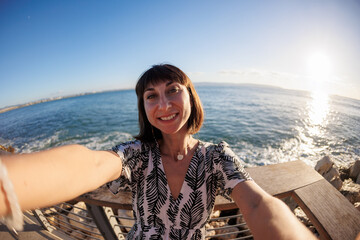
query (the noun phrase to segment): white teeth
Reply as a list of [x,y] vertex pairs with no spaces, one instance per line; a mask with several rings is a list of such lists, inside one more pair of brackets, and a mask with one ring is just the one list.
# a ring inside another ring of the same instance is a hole
[[171,115],[167,117],[162,117],[159,119],[164,120],[169,120],[173,119],[176,115],[177,114],[172,114],[174,115]]

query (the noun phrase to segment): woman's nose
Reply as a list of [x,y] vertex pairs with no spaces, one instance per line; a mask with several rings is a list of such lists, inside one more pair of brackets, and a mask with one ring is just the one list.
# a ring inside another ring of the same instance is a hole
[[169,100],[166,96],[161,96],[159,100],[159,108],[163,110],[167,110],[171,105],[171,104]]

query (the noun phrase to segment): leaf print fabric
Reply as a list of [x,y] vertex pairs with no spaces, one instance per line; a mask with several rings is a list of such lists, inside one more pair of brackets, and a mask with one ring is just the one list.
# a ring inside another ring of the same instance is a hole
[[134,215],[136,222],[127,236],[128,239],[205,239],[205,225],[214,206],[216,195],[221,194],[229,199],[232,189],[240,182],[251,179],[249,175],[243,168],[239,160],[225,142],[213,144],[200,141],[198,146],[190,162],[179,196],[175,200],[171,195],[161,158],[160,151],[157,144],[149,145],[136,140],[115,146],[112,150],[117,153],[122,160],[122,172],[119,178],[106,184],[114,194],[127,188],[131,190]]

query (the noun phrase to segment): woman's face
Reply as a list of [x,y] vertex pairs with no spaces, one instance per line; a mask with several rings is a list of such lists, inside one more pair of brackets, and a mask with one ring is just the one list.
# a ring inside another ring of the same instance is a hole
[[187,122],[190,116],[191,112],[191,105],[189,92],[185,86],[177,82],[167,81],[156,84],[157,85],[149,84],[146,88],[143,95],[144,101],[144,106],[147,117],[149,121],[153,126],[157,128],[164,134],[174,134],[180,131],[187,132]]

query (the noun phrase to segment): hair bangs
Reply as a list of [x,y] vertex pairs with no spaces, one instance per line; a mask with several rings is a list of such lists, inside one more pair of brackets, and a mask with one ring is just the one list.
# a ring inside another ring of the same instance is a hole
[[139,80],[136,87],[136,93],[139,97],[143,97],[139,95],[143,95],[148,85],[156,85],[163,82],[170,81],[181,83],[183,85],[187,86],[187,77],[185,74],[177,72],[176,69],[172,69],[172,66],[168,65],[154,65],[152,68],[143,73],[142,77]]

